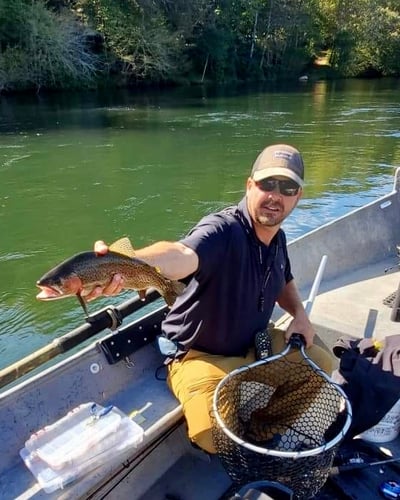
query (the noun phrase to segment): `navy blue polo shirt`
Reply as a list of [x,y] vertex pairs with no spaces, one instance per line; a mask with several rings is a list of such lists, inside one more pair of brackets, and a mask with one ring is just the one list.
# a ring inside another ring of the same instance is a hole
[[192,348],[212,354],[232,356],[244,356],[253,344],[255,334],[266,327],[269,321],[276,301],[286,283],[293,279],[286,247],[286,236],[280,229],[268,246],[259,241],[253,229],[245,198],[238,205],[204,217],[181,242],[196,252],[199,259],[199,269],[190,277],[184,293],[178,297],[162,325],[163,334],[178,346],[177,358]]

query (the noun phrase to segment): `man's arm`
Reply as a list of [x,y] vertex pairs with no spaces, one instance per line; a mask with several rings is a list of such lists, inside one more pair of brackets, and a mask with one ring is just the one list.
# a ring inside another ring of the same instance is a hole
[[193,250],[179,242],[160,241],[142,249],[136,251],[136,256],[150,265],[159,268],[161,273],[166,277],[173,280],[178,280],[184,278],[193,273],[197,270],[199,262],[198,256]]
[[306,343],[306,347],[310,347],[313,343],[313,339],[315,335],[314,329],[306,313],[296,286],[294,280],[290,280],[285,286],[278,299],[279,306],[289,313],[293,318],[287,329],[285,337],[287,343],[293,333],[299,333],[304,336]]
[[[135,251],[137,257],[152,266],[159,268],[160,272],[166,277],[173,280],[178,280],[184,278],[193,273],[198,269],[199,261],[197,254],[193,250],[179,242],[174,242],[160,241],[142,249]],[[117,273],[106,287],[96,287],[85,296],[85,300],[91,300],[102,295],[115,295],[121,292],[124,286],[123,277]],[[108,245],[102,241],[97,241],[94,246],[94,250],[100,257],[108,252]]]

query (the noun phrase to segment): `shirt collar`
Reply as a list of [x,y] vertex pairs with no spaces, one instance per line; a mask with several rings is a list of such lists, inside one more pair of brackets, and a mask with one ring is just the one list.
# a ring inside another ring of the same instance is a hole
[[[253,225],[252,219],[249,213],[247,205],[247,199],[245,195],[240,201],[237,206],[237,212],[240,220],[245,229],[247,234],[251,237],[253,241],[259,245],[267,246],[259,240],[255,232]],[[279,230],[272,239],[271,244],[278,240],[279,236],[277,236],[281,233],[282,229]]]

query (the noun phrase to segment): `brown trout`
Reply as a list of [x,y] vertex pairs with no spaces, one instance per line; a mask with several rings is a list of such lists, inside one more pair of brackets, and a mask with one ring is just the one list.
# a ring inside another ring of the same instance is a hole
[[124,288],[138,291],[140,297],[144,299],[147,289],[153,287],[163,296],[168,306],[172,306],[177,296],[183,293],[185,285],[178,281],[173,281],[164,277],[157,268],[151,266],[134,256],[135,252],[128,238],[123,238],[110,245],[108,252],[104,255],[98,255],[94,252],[82,252],[64,261],[49,271],[38,280],[36,284],[41,290],[37,296],[38,300],[54,300],[76,295],[87,314],[84,299],[81,295],[83,291],[89,291],[96,286],[104,286],[110,282],[113,276],[118,273],[124,277]]

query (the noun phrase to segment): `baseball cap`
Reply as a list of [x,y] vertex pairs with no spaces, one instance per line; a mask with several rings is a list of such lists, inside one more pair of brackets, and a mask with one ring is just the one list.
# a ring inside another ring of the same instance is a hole
[[304,184],[304,165],[301,155],[298,150],[291,146],[283,144],[277,144],[266,147],[258,156],[252,168],[251,176],[256,182],[268,177],[278,176],[278,175],[287,177],[293,180],[301,186]]

